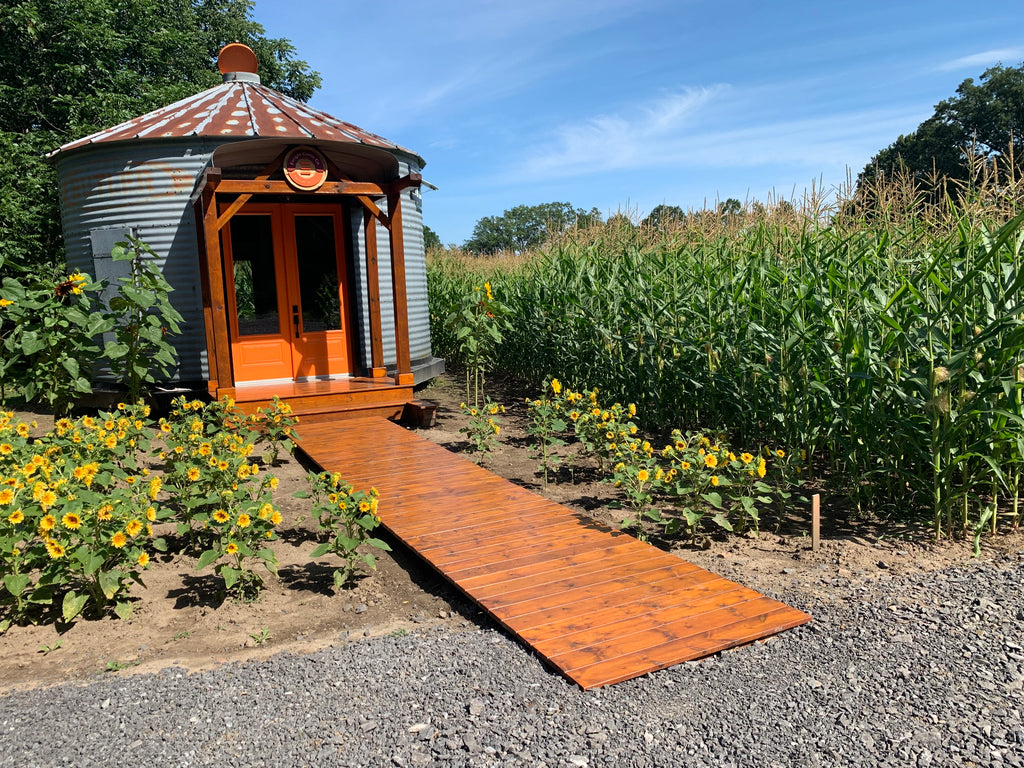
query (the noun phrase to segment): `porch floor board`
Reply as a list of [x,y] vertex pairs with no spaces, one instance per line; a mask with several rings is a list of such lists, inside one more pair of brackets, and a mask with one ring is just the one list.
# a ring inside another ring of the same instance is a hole
[[585,689],[605,686],[775,634],[811,620],[806,614],[599,523],[499,477],[472,462],[382,418],[363,418],[299,425],[300,448],[325,471],[338,472],[358,488],[376,486],[380,493],[379,513],[386,528],[561,673]]
[[352,378],[316,379],[305,381],[287,381],[271,383],[241,383],[234,386],[233,397],[239,409],[246,413],[252,413],[259,407],[268,405],[275,396],[288,403],[304,425],[321,421],[331,422],[348,417],[363,418],[369,415],[383,417],[387,419],[400,417],[406,404],[414,400],[413,385],[398,385],[392,377],[354,377]]

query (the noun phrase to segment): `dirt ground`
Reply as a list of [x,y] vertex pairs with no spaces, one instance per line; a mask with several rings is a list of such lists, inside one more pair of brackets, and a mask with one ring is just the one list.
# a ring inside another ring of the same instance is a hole
[[[305,652],[366,637],[443,625],[454,632],[488,622],[487,617],[412,553],[391,539],[394,552],[378,557],[378,568],[338,595],[331,590],[332,559],[328,556],[311,562],[307,555],[316,545],[307,503],[291,494],[306,487],[305,476],[313,466],[300,454],[272,468],[281,481],[276,496],[285,518],[282,539],[273,545],[280,562],[280,578],[268,577],[268,587],[255,604],[217,601],[217,581],[210,568],[196,572],[194,559],[177,555],[157,556],[145,577],[146,588],[136,587],[134,615],[126,623],[115,618],[77,621],[70,626],[14,626],[0,637],[0,690],[85,680],[106,674],[155,671],[168,665],[194,670],[228,662],[266,657],[282,651]],[[856,519],[840,512],[842,505],[822,497],[822,548],[812,552],[808,504],[794,504],[785,520],[773,521],[760,535],[703,540],[699,545],[654,541],[701,566],[756,589],[777,593],[794,590],[816,595],[828,594],[832,580],[883,579],[914,571],[929,571],[972,558],[972,547],[966,542],[937,543],[926,531],[895,523]],[[481,465],[516,483],[543,494],[598,521],[617,526],[623,515],[614,505],[614,487],[601,481],[591,465],[566,462],[546,488],[538,474],[525,432],[525,394],[533,394],[510,382],[495,382],[488,393],[508,406],[498,447],[480,459]],[[467,450],[459,404],[463,396],[457,378],[442,376],[421,390],[419,398],[439,404],[435,427],[418,431],[424,437],[454,451]],[[1024,534],[1014,533],[983,543],[982,559],[1024,550]],[[381,510],[386,518],[387,498],[381,498]]]

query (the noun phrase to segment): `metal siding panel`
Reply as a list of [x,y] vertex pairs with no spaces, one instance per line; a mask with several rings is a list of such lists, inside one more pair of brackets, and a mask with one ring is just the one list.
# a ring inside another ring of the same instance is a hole
[[207,165],[217,143],[194,141],[124,142],[97,145],[86,150],[59,156],[57,162],[68,265],[95,275],[107,265],[97,265],[93,255],[93,231],[134,228],[160,257],[158,264],[174,290],[170,296],[173,305],[184,318],[182,334],[172,340],[178,354],[179,368],[170,378],[175,381],[199,381],[207,378],[206,347],[195,224],[190,198],[197,179]]

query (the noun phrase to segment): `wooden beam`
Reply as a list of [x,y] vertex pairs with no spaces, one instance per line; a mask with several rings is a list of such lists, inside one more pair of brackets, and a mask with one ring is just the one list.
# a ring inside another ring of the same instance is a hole
[[196,199],[193,208],[197,239],[197,248],[203,308],[204,326],[206,341],[208,373],[208,387],[211,395],[215,395],[218,384],[218,368],[214,351],[216,347],[214,323],[212,311],[212,293],[209,276],[205,213],[213,204],[216,184],[220,177],[220,169],[206,169],[200,196]]
[[269,180],[255,180],[227,179],[222,181],[217,191],[221,193],[239,193],[294,195],[299,194],[306,196],[350,195],[357,196],[361,195],[382,196],[385,192],[380,185],[369,182],[360,182],[346,181],[326,182],[317,190],[313,192],[298,192],[285,181]]
[[422,183],[422,176],[418,173],[412,173],[395,180],[386,185],[388,193],[397,193],[409,187],[419,187]]
[[219,169],[211,169],[207,174],[207,182],[202,195],[203,206],[204,256],[205,264],[204,277],[208,284],[209,297],[204,297],[204,312],[209,314],[209,328],[213,336],[208,336],[208,364],[211,372],[210,393],[217,397],[220,391],[235,386],[231,365],[227,315],[225,303],[225,280],[220,243],[220,235],[217,229],[217,214],[216,197],[223,182]]
[[230,205],[218,218],[216,222],[216,230],[219,232],[235,214],[239,210],[254,196],[250,193],[241,195],[234,201]]
[[[385,228],[390,228],[390,222],[385,215],[371,198],[365,195],[356,195],[359,201]],[[327,156],[323,155],[329,172],[332,173],[339,179],[346,182],[352,182],[351,177],[345,173]]]
[[414,383],[411,365],[404,252],[404,242],[401,207],[401,191],[387,194],[388,212],[391,223],[390,232],[391,272],[397,363],[396,383],[401,386]]
[[377,220],[372,216],[364,214],[364,224],[366,255],[367,285],[367,298],[369,311],[371,358],[369,375],[374,378],[383,378],[387,374],[383,357],[382,323],[380,301],[379,273],[376,228]]

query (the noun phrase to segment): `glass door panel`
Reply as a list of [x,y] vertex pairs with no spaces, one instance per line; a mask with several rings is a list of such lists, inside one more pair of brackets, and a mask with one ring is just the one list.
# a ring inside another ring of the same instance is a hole
[[243,336],[278,334],[282,332],[278,304],[278,283],[275,266],[274,243],[271,215],[238,215],[232,219],[230,229],[231,248],[238,335]]
[[330,215],[296,215],[294,220],[296,252],[302,327],[304,333],[342,329],[342,310],[337,269],[336,237],[334,229],[335,217]]

